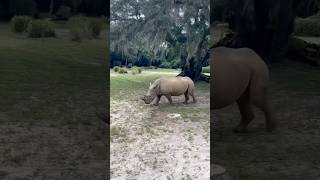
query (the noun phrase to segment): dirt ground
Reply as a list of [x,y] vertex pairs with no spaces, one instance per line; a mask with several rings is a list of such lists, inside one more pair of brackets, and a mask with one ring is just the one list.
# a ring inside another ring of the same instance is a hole
[[265,127],[264,118],[260,112],[249,126],[249,133],[245,134],[236,134],[231,131],[239,122],[240,116],[236,105],[214,112],[211,114],[216,124],[215,133],[213,137],[213,162],[224,166],[227,170],[227,174],[234,180],[265,180],[269,179],[280,180],[303,180],[301,179],[315,180],[320,179],[320,78],[320,69],[299,63],[288,62],[283,64],[276,64],[271,67],[271,73],[272,79],[271,86],[270,99],[278,121],[278,126],[277,130],[271,133],[265,131]]
[[101,180],[107,179],[108,173],[106,160],[107,156],[107,132],[106,125],[95,113],[101,113],[106,111],[107,84],[106,73],[107,52],[106,33],[103,33],[101,39],[89,40],[82,43],[71,42],[68,36],[61,35],[59,30],[57,38],[30,39],[24,34],[15,34],[11,32],[11,26],[7,23],[0,23],[0,148],[0,180],[39,180],[43,179],[50,180],[62,179],[69,180],[86,180],[90,179]]
[[[111,142],[110,146],[111,150],[111,179],[116,180],[129,179],[150,180],[155,179],[159,180],[192,179],[198,179],[200,180],[209,179],[210,153],[209,102],[209,84],[199,84],[196,94],[198,101],[196,104],[191,103],[186,105],[182,103],[184,100],[182,96],[173,98],[174,104],[170,106],[163,96],[158,107],[144,104],[139,98],[141,94],[146,93],[149,81],[144,83],[142,89],[131,89],[130,93],[124,89],[116,93],[117,95],[111,96]],[[147,76],[157,73],[146,72]],[[137,79],[131,79],[139,82]],[[111,89],[113,88],[111,82]]]

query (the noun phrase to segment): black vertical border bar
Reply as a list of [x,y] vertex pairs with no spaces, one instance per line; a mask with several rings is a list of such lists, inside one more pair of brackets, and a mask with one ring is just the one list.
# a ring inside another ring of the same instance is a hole
[[[209,59],[210,71],[210,179],[213,179],[213,176],[211,171],[213,163],[214,163],[214,153],[213,155],[214,141],[215,133],[216,133],[214,128],[215,122],[214,124],[213,106],[213,98],[211,94],[212,94],[213,90],[213,74],[210,60],[211,58],[210,48],[208,51],[209,55]],[[210,0],[209,13],[210,14],[209,19],[210,24],[209,29],[210,39],[209,37],[209,42],[211,42],[212,37],[212,33],[213,13],[212,11],[214,3],[214,0]]]
[[108,11],[106,22],[107,26],[107,39],[106,37],[107,45],[107,54],[108,56],[106,64],[106,76],[107,80],[106,89],[107,96],[106,97],[106,126],[107,130],[106,135],[106,141],[107,148],[106,146],[107,152],[106,150],[107,156],[106,162],[107,166],[106,175],[106,179],[109,180],[110,178],[110,64],[111,60],[110,51],[110,0],[105,0],[107,1]]

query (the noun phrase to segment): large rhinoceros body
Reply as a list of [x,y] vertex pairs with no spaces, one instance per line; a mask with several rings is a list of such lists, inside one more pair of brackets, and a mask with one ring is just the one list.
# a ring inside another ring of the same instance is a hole
[[268,83],[269,79],[269,73],[267,65],[264,62],[253,50],[246,48],[235,49],[223,47],[212,48],[210,54],[210,61],[212,81],[211,82],[211,109],[219,109],[229,105],[235,102],[238,104],[242,117],[241,122],[235,129],[236,132],[245,132],[247,125],[251,122],[254,117],[254,113],[252,107],[253,104],[264,112],[266,119],[266,125],[268,130],[274,129],[275,125],[274,117],[269,104],[267,96]]
[[185,102],[186,104],[189,99],[189,95],[192,96],[194,102],[196,102],[196,100],[194,96],[194,91],[195,87],[193,81],[188,77],[183,77],[177,76],[179,77],[167,78],[160,78],[154,81],[154,83],[150,84],[148,92],[145,96],[141,98],[146,104],[150,104],[155,98],[157,99],[155,105],[159,105],[158,104],[160,100],[161,96],[165,96],[169,101],[171,104],[172,102],[171,96],[179,96],[184,94],[185,96]]

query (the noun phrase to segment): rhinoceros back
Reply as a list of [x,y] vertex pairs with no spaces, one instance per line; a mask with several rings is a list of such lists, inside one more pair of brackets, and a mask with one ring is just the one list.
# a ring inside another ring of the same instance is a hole
[[167,94],[169,94],[173,96],[178,96],[183,94],[188,91],[189,88],[192,88],[193,91],[194,86],[193,82],[190,78],[186,77],[176,77],[174,78],[161,78],[160,81],[160,93],[164,95]]

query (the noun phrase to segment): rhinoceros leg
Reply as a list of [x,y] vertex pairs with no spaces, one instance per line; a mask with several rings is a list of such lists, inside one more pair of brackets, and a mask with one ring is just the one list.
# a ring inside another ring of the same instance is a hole
[[190,95],[191,95],[193,99],[193,103],[196,103],[197,102],[193,91],[192,93],[191,91]]
[[243,133],[247,131],[247,126],[254,118],[254,114],[252,104],[250,103],[250,99],[248,94],[246,93],[242,95],[237,101],[238,106],[241,114],[241,121],[239,125],[234,129],[234,132],[239,133]]
[[269,131],[271,131],[275,129],[276,128],[276,124],[274,120],[273,113],[269,104],[267,94],[267,88],[261,88],[259,92],[258,90],[259,93],[256,93],[252,95],[252,99],[255,106],[262,110],[265,116],[266,120],[266,129]]
[[158,106],[159,104],[159,102],[161,98],[161,95],[157,95],[156,99],[156,103],[153,105]]
[[165,95],[165,96],[168,100],[170,104],[172,104],[172,100],[171,95]]
[[189,99],[189,94],[187,90],[184,94],[185,95],[185,99],[184,104],[187,104]]

